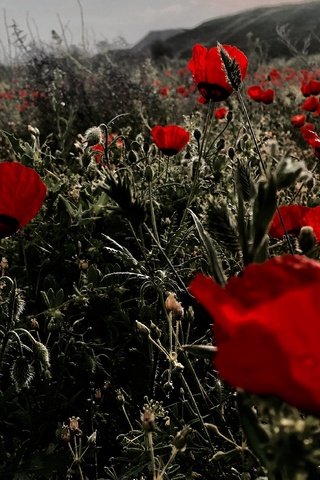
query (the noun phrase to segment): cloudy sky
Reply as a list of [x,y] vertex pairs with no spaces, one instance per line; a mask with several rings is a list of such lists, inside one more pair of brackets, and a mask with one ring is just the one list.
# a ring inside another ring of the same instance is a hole
[[7,30],[6,25],[11,25],[14,20],[29,38],[33,36],[46,42],[50,40],[50,33],[53,28],[59,33],[64,30],[69,44],[78,43],[81,38],[81,20],[79,2],[82,6],[84,17],[86,35],[90,45],[102,40],[111,41],[120,35],[124,36],[130,44],[137,42],[150,30],[183,27],[192,27],[204,21],[250,8],[265,5],[270,6],[285,3],[306,3],[301,0],[177,0],[171,1],[167,0],[0,0],[0,38],[2,49],[7,45]]

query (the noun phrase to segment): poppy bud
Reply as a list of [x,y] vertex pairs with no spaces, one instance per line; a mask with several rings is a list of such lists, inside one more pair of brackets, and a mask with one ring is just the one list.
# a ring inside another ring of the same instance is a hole
[[87,146],[93,146],[100,143],[101,139],[101,129],[98,127],[92,127],[87,130],[84,135],[85,141],[87,142]]
[[309,226],[305,226],[301,228],[300,233],[298,239],[300,248],[304,254],[308,253],[315,246],[317,241],[314,232],[313,228]]
[[225,145],[225,141],[222,137],[217,143],[216,147],[217,151],[220,151],[224,149]]
[[176,296],[174,293],[169,293],[169,294],[166,299],[165,304],[165,306],[168,312],[172,312],[175,316],[181,317],[183,314],[183,308],[180,302],[177,301]]
[[183,452],[186,450],[187,440],[188,435],[192,432],[192,430],[189,426],[185,426],[184,428],[177,433],[173,441],[174,446],[178,451]]
[[145,169],[145,178],[148,183],[151,183],[153,179],[153,171],[150,165],[147,165]]
[[135,163],[137,161],[137,157],[136,153],[132,150],[130,150],[127,157],[128,163]]
[[227,118],[226,116],[228,122],[231,122],[233,118],[233,111],[231,111],[229,110],[227,114]]
[[235,152],[234,148],[230,147],[232,148],[229,148],[228,153],[228,155],[231,160],[233,160],[235,156]]
[[141,415],[141,421],[143,430],[148,433],[151,432],[153,432],[155,429],[155,414],[152,410],[146,409]]
[[69,443],[71,438],[69,427],[67,425],[63,425],[61,428],[61,430],[59,432],[59,436],[62,441],[66,443]]

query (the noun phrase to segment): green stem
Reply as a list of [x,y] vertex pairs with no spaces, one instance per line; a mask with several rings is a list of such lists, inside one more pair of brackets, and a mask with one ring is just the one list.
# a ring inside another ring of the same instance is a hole
[[[248,125],[259,159],[261,170],[267,178],[267,171],[265,163],[262,157],[260,149],[257,140],[247,109],[244,101],[240,91],[237,91],[237,97],[240,104],[240,107],[243,113]],[[276,208],[286,239],[290,252],[293,256],[294,252],[282,217],[277,204]]]

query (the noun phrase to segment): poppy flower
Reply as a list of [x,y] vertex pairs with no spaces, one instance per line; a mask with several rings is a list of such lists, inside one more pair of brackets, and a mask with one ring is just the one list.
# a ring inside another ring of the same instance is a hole
[[181,151],[186,145],[190,139],[190,134],[183,128],[179,126],[173,125],[161,126],[159,125],[152,128],[151,134],[154,142],[161,152],[166,155],[171,156],[175,155]]
[[319,95],[320,93],[320,81],[316,80],[311,80],[309,83],[309,87],[311,95]]
[[275,213],[271,222],[269,229],[269,235],[275,238],[282,239],[285,233],[284,230],[283,223],[288,234],[289,233],[298,236],[302,227],[309,226],[313,228],[314,234],[318,241],[320,240],[320,206],[312,207],[297,205],[284,205],[279,207],[279,211],[282,219],[280,219],[278,212]]
[[36,171],[19,163],[13,162],[2,162],[0,165],[0,239],[14,234],[18,230],[22,228],[34,218],[42,206],[47,191],[45,185]]
[[257,102],[261,102],[265,104],[269,104],[273,103],[275,95],[275,93],[273,89],[268,89],[264,90],[261,86],[257,85],[251,85],[247,90],[249,97],[253,100]]
[[200,274],[192,281],[189,290],[214,319],[214,332],[217,345],[217,353],[215,357],[215,365],[221,377],[231,385],[256,394],[269,394],[278,396],[288,403],[310,413],[320,414],[320,351],[319,347],[320,333],[320,305],[318,300],[320,288],[320,266],[318,262],[299,255],[287,255],[279,257],[275,257],[261,264],[252,264],[247,267],[241,276],[231,278],[225,288],[218,285],[213,279]]
[[308,141],[313,138],[318,136],[314,130],[315,130],[315,125],[311,123],[308,122],[300,128],[301,133],[304,140],[307,141]]
[[[193,48],[192,57],[188,64],[188,68],[192,73],[193,77],[198,89],[203,97],[207,100],[219,101],[226,100],[232,94],[233,89],[228,80],[223,62],[221,57],[219,48],[215,47],[208,49],[202,45],[196,44]],[[245,54],[236,47],[229,45],[222,46],[232,60],[236,62],[239,68],[241,76],[242,82],[247,74],[248,60]]]
[[257,85],[251,85],[247,90],[247,92],[250,98],[255,101],[260,103],[263,90],[262,90],[261,86]]
[[320,138],[318,135],[314,135],[314,136],[309,138],[308,141],[309,145],[313,148],[315,156],[318,158],[320,158]]
[[169,94],[169,87],[165,86],[161,87],[159,89],[159,94],[163,96],[168,96]]
[[296,127],[302,127],[305,123],[306,119],[306,115],[302,114],[298,114],[291,117],[291,124]]
[[311,94],[310,90],[310,86],[309,83],[303,82],[302,83],[300,89],[303,96],[305,97],[309,97]]
[[305,100],[301,106],[302,110],[312,112],[316,111],[319,104],[318,98],[313,96],[311,96]]
[[261,97],[261,102],[265,104],[270,104],[274,102],[275,95],[275,91],[272,89],[267,89],[263,91]]
[[221,107],[216,109],[215,108],[214,115],[215,119],[219,120],[223,119],[227,116],[228,110],[226,107]]

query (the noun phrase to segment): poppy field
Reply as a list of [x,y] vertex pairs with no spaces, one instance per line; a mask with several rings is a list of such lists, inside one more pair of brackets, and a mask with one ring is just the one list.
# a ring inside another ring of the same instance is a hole
[[320,72],[316,57],[297,57],[272,63],[227,44],[194,45],[188,60],[163,58],[158,60],[69,52],[25,51],[25,58],[0,68],[0,96],[0,478],[6,480],[219,480],[314,480],[320,478],[320,303],[320,214],[319,185],[320,131]]

